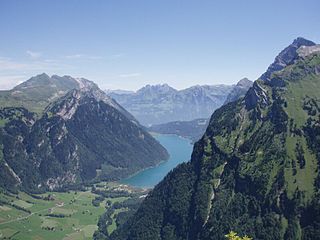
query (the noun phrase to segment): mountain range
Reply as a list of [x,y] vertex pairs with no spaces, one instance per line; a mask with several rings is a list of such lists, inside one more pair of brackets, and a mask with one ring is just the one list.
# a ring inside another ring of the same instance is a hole
[[188,121],[200,118],[209,118],[213,111],[222,105],[225,101],[229,93],[233,90],[234,86],[224,85],[197,85],[181,90],[177,90],[166,84],[160,85],[148,85],[135,92],[126,92],[122,93],[118,91],[114,92],[108,90],[108,95],[112,97],[133,115],[137,118],[140,123],[146,126],[150,126],[154,124],[160,124],[175,121]]
[[150,193],[133,217],[109,236],[105,236],[105,239],[119,240],[130,239],[194,240],[225,239],[225,235],[232,230],[242,236],[247,235],[255,239],[319,239],[320,231],[320,127],[320,45],[299,37],[279,54],[261,78],[256,81],[243,98],[225,105],[214,112],[204,135],[195,145],[190,162],[181,164],[167,175]]
[[[203,135],[207,127],[209,122],[209,118],[202,118],[189,121],[176,121],[160,124],[155,124],[148,128],[149,131],[164,134],[174,134],[191,139],[194,142],[200,139]],[[252,86],[253,82],[247,79],[248,78],[243,78],[236,84],[228,95],[224,103],[225,104],[232,102],[244,97],[249,88]]]
[[237,82],[237,83],[233,88],[229,94],[228,95],[224,103],[225,104],[235,101],[245,96],[246,93],[251,86],[252,88],[253,82],[247,78],[244,78]]
[[0,91],[0,99],[6,103],[0,106],[0,187],[12,191],[16,189],[32,192],[62,189],[69,186],[78,186],[84,183],[101,180],[116,180],[130,175],[142,169],[153,166],[168,158],[168,153],[138,122],[134,117],[101,90],[92,82],[85,79],[78,79],[67,76],[61,77],[55,75],[51,77],[45,74],[41,74],[32,78],[9,91]]

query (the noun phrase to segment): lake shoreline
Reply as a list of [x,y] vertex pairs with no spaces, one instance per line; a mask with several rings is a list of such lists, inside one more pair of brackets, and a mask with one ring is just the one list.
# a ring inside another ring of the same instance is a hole
[[189,141],[191,145],[194,145],[193,139],[192,139],[188,137],[183,136],[173,133],[160,133],[154,132],[150,132],[148,133],[154,137],[155,136],[163,135],[174,136],[175,136]]
[[150,132],[151,135],[155,137],[157,141],[159,141],[162,146],[166,148],[169,154],[168,160],[162,161],[155,165],[142,169],[126,178],[116,181],[120,184],[130,185],[129,186],[142,188],[151,189],[165,177],[165,175],[179,164],[190,160],[193,147],[192,141],[190,139],[174,134],[163,134]]

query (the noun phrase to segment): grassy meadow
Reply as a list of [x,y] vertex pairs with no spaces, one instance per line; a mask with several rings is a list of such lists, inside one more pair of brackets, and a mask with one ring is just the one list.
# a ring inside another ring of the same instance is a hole
[[[71,240],[74,239],[80,240],[91,239],[94,232],[98,229],[97,224],[100,216],[105,212],[106,201],[110,199],[112,203],[125,201],[124,197],[106,199],[101,202],[99,206],[93,206],[92,201],[97,195],[88,190],[84,192],[68,191],[70,192],[53,192],[36,195],[30,195],[23,192],[16,194],[8,194],[0,193],[0,239],[42,240],[59,239]],[[115,227],[114,223],[110,230],[113,231]]]

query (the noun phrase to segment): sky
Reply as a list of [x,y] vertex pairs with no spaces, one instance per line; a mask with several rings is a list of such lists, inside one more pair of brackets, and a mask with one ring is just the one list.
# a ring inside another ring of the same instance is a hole
[[320,0],[271,0],[267,1],[247,0],[93,0],[0,0],[0,89],[9,89],[32,76],[45,72],[50,75],[70,75],[74,77],[83,77],[94,81],[103,89],[122,89],[135,90],[147,84],[156,84],[167,83],[175,88],[180,89],[199,84],[233,84],[243,77],[255,80],[263,73],[279,52],[296,38],[301,36],[320,44]]

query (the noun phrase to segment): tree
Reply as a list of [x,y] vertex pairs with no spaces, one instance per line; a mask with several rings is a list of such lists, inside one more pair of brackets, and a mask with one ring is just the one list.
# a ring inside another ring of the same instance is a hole
[[229,240],[252,240],[252,238],[251,238],[246,235],[243,237],[238,236],[236,232],[232,231],[230,231],[229,234],[225,235],[225,237]]

